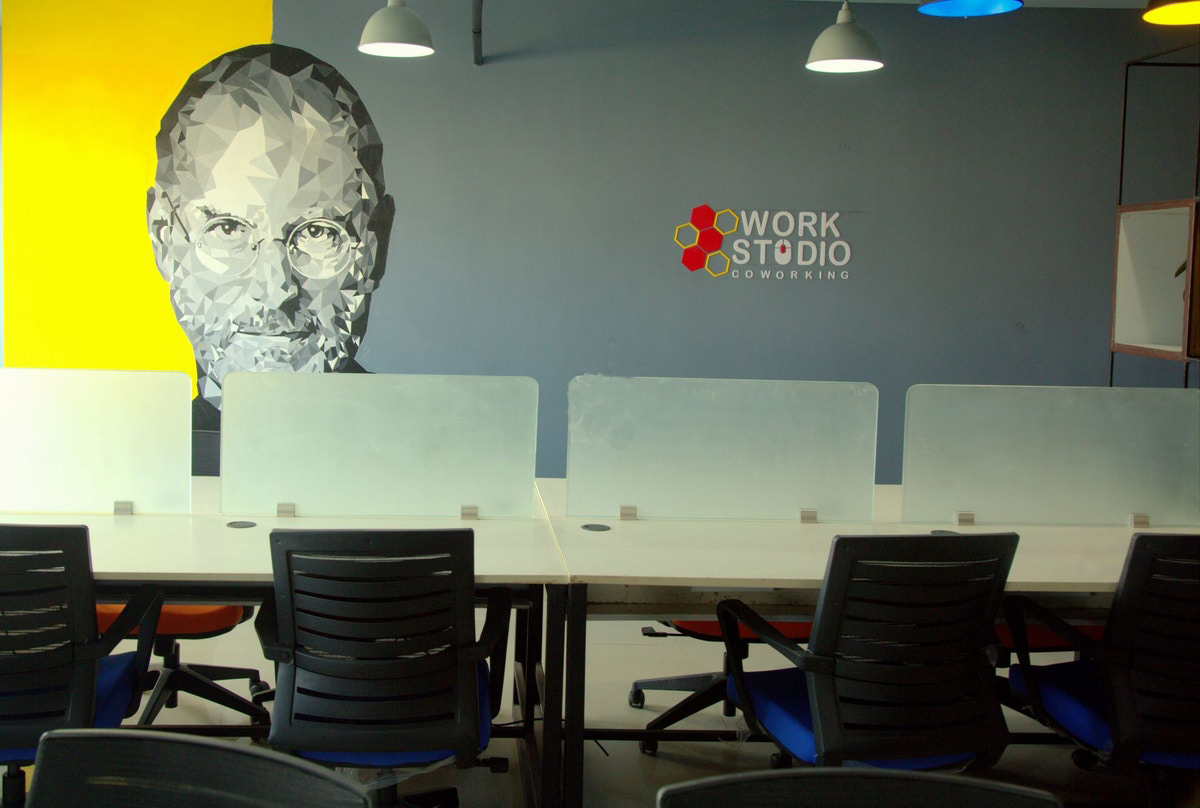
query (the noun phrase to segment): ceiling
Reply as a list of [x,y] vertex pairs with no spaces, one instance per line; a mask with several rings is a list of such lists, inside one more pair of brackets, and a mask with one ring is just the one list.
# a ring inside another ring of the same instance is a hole
[[[1025,0],[1025,8],[1062,8],[1066,7],[1079,8],[1118,9],[1134,8],[1143,9],[1146,4],[1145,0]],[[918,5],[921,0],[854,0],[855,4],[872,3],[885,3]],[[0,25],[2,25],[2,4],[0,4]]]
[[[1109,9],[1143,9],[1147,6],[1145,0],[1025,0],[1025,8],[1086,8]],[[903,4],[918,5],[921,0],[853,0],[854,4],[876,3]]]

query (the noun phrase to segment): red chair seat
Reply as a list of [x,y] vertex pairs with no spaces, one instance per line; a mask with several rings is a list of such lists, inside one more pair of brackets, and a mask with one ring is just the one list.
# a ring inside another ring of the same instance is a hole
[[[699,639],[719,641],[721,636],[718,621],[672,621],[671,625],[682,633]],[[1028,627],[1030,647],[1039,650],[1064,649],[1068,647],[1068,643],[1047,627],[1035,624]],[[771,622],[786,637],[797,642],[807,642],[812,628],[811,622],[803,621]],[[1074,623],[1074,627],[1091,638],[1098,640],[1104,635],[1104,622]],[[998,620],[995,627],[996,634],[1002,646],[1009,649],[1014,648],[1009,628],[1004,621]],[[752,638],[745,626],[739,624],[739,634],[746,639]]]
[[[1055,632],[1045,626],[1037,624],[1029,624],[1027,630],[1030,650],[1048,651],[1055,650],[1070,650],[1070,644]],[[1073,627],[1082,633],[1098,641],[1104,636],[1105,625],[1102,621],[1093,623],[1072,623]],[[1006,622],[998,620],[995,627],[995,633],[1000,642],[1002,647],[1010,650],[1015,649],[1010,630]]]
[[[682,633],[699,639],[720,641],[721,637],[719,624],[716,620],[710,621],[671,621],[671,625]],[[773,626],[789,639],[798,642],[807,642],[811,631],[812,625],[810,621],[786,621],[784,622],[772,622]],[[745,626],[739,624],[739,635],[746,639],[750,639],[754,637]]]

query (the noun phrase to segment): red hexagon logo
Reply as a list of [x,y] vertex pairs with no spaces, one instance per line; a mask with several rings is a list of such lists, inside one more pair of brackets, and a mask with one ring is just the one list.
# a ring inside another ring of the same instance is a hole
[[716,213],[709,205],[705,204],[692,209],[690,223],[700,230],[712,227],[715,223],[716,217]]
[[710,227],[700,231],[697,241],[697,245],[703,249],[706,253],[714,253],[722,247],[723,235],[714,227]]
[[707,259],[707,252],[697,245],[684,249],[682,257],[682,264],[691,271],[695,271],[704,267]]

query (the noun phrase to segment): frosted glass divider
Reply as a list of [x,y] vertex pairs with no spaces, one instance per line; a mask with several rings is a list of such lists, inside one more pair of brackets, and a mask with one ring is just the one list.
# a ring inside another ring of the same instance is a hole
[[125,371],[0,368],[0,512],[113,513],[117,502],[130,503],[134,514],[186,514],[190,512],[191,380],[183,373]]
[[533,517],[535,495],[534,482],[538,388],[535,379],[523,377],[349,374],[231,373],[223,385],[221,509],[230,514],[276,514],[279,504],[294,505],[296,516],[461,516],[463,506],[476,507],[480,518]]
[[617,517],[625,506],[637,507],[637,518],[685,518],[798,520],[803,510],[814,510],[819,521],[868,521],[872,519],[878,391],[869,383],[663,378],[617,378],[585,374],[572,380],[568,392],[567,514],[573,516]]
[[976,524],[1129,524],[1133,514],[1147,514],[1150,525],[1197,525],[1200,517],[1200,391],[1180,389],[1003,386],[916,385],[907,394],[903,464],[903,519],[907,522],[954,522],[957,512],[973,512]]

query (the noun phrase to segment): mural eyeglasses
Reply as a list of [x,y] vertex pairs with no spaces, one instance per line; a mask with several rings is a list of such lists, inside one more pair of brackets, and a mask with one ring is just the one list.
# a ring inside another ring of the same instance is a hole
[[354,269],[361,241],[351,235],[344,225],[332,219],[321,217],[306,219],[289,228],[283,237],[273,237],[262,233],[260,229],[246,219],[233,215],[216,216],[207,220],[196,235],[191,232],[180,215],[174,201],[169,201],[173,217],[203,268],[214,274],[225,276],[247,275],[254,267],[265,243],[279,242],[288,268],[300,278],[312,280],[327,280]]

